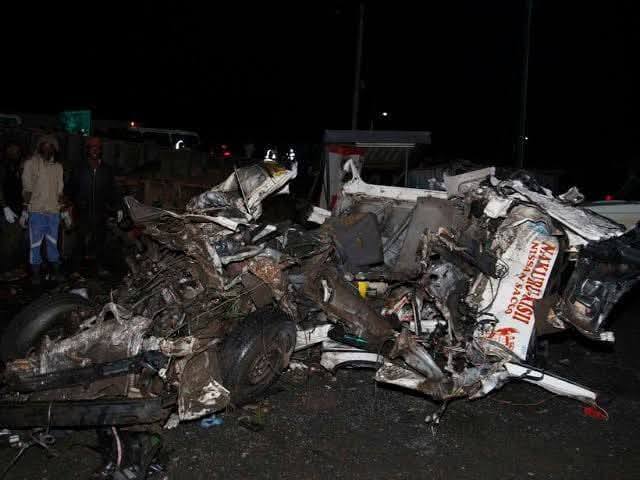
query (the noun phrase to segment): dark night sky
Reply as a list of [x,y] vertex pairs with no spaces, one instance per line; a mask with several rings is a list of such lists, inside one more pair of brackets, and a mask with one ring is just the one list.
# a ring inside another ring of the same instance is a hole
[[[3,18],[4,64],[12,66],[1,74],[6,86],[0,100],[0,111],[59,111],[65,108],[91,107],[99,117],[142,120],[149,126],[194,128],[215,139],[278,138],[317,141],[324,128],[349,128],[358,2],[319,1],[315,2],[236,2],[226,8],[215,2],[205,9],[200,2],[99,2],[100,10],[89,11],[89,3],[24,10]],[[434,133],[434,141],[445,154],[505,163],[511,161],[518,116],[525,0],[498,1],[378,2],[367,4],[360,127],[367,128],[373,112],[390,111],[390,120],[378,128],[431,129]],[[633,2],[607,2],[534,0],[529,109],[530,164],[561,168],[598,160],[619,163],[639,153],[637,44],[640,24]],[[36,47],[28,46],[23,37],[35,39]],[[71,19],[72,7],[83,20]]]

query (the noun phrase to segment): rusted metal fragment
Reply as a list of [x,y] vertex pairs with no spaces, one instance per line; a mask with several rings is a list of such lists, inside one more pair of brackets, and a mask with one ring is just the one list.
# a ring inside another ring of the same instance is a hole
[[252,273],[269,285],[280,287],[284,284],[284,277],[281,269],[275,261],[267,257],[261,257],[250,262],[248,267],[250,272]]
[[[269,287],[272,295],[282,309],[284,311],[293,318],[298,318],[298,312],[296,304],[288,293],[288,288],[289,284],[287,275],[282,269],[287,265],[281,265],[275,257],[263,255],[255,258],[248,262],[247,266],[247,270],[259,280]],[[264,298],[260,299],[264,302]]]
[[178,412],[181,421],[196,419],[224,408],[230,403],[230,392],[221,385],[221,376],[216,350],[209,349],[188,358],[180,375],[179,385]]
[[388,320],[383,317],[350,285],[340,277],[335,267],[328,265],[317,265],[306,271],[306,281],[304,287],[304,293],[313,300],[329,315],[345,324],[349,329],[351,333],[366,340],[373,345],[379,345],[393,335],[393,329]]

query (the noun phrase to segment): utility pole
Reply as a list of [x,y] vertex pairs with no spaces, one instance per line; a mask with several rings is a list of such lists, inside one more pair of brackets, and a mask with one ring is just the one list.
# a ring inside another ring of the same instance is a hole
[[520,115],[518,136],[517,143],[517,151],[516,164],[517,168],[524,168],[526,149],[526,145],[528,140],[527,131],[527,114],[529,63],[532,15],[533,0],[527,0],[527,10],[526,25],[524,35],[524,55],[522,71],[521,88]]
[[359,20],[357,36],[356,53],[354,78],[353,99],[352,106],[351,127],[352,131],[357,129],[359,109],[360,95],[361,73],[362,60],[363,42],[364,18],[364,2],[360,2],[359,9]]

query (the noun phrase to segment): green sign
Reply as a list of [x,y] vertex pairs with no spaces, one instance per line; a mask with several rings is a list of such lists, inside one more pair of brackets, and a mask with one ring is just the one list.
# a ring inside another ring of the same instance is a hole
[[60,114],[60,121],[65,131],[73,134],[90,135],[91,131],[91,111],[87,110],[80,111],[65,111]]

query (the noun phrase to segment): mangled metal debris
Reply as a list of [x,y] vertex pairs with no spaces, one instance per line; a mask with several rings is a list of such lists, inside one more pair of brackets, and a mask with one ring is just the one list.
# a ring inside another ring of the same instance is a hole
[[[382,278],[399,280],[398,273],[404,273],[404,282],[418,282],[419,288],[401,287],[404,301],[390,293],[384,294],[385,299],[395,298],[391,308],[382,309],[405,325],[393,333],[386,363],[376,374],[377,381],[414,389],[439,400],[461,397],[478,398],[514,379],[529,381],[554,392],[590,403],[596,402],[596,393],[528,365],[536,336],[549,330],[545,325],[551,325],[557,331],[571,325],[590,338],[607,341],[613,336],[601,328],[612,306],[637,282],[639,271],[634,256],[638,251],[636,230],[625,234],[621,226],[573,205],[582,198],[575,189],[560,199],[534,184],[516,180],[500,181],[494,177],[494,170],[487,169],[446,179],[449,200],[439,207],[440,192],[416,200],[412,222],[421,221],[421,251],[417,252],[410,239],[405,239],[397,258],[410,258],[417,269],[408,267],[399,272],[396,263],[388,262]],[[383,233],[387,224],[406,211],[409,194],[398,193],[396,202],[377,194],[357,177],[338,202],[338,216],[354,211],[376,211]],[[359,280],[380,279],[380,268],[355,274]],[[398,237],[382,235],[383,248]],[[355,332],[361,325],[349,325],[349,315],[341,319]],[[563,276],[571,271],[569,282],[563,282]],[[576,251],[576,237],[584,247]]]
[[331,371],[342,366],[376,368],[375,381],[415,390],[440,401],[484,396],[512,380],[522,380],[589,404],[597,404],[597,393],[530,365],[537,336],[572,328],[592,339],[610,341],[614,336],[604,329],[613,306],[640,279],[640,234],[576,206],[583,198],[575,188],[558,198],[526,177],[498,180],[494,168],[444,178],[447,192],[368,185],[361,178],[353,161],[345,164],[352,177],[344,186],[333,212],[313,208],[309,220],[321,225],[310,231],[289,222],[278,224],[261,223],[262,201],[269,195],[282,193],[297,171],[271,162],[237,169],[225,182],[190,200],[184,214],[148,207],[128,197],[127,202],[133,222],[145,227],[144,249],[129,259],[131,271],[107,305],[86,307],[86,301],[49,302],[13,321],[32,333],[3,353],[6,366],[3,379],[0,426],[38,426],[162,424],[199,418],[261,395],[287,365],[292,352],[322,342],[322,365]]

